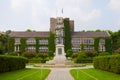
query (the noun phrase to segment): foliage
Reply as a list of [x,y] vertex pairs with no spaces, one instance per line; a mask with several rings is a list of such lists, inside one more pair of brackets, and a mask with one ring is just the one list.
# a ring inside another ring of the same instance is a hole
[[111,39],[110,38],[106,38],[105,41],[105,46],[106,52],[112,53],[112,46]]
[[8,55],[14,56],[18,56],[18,52],[12,52],[8,53]]
[[48,42],[49,51],[52,51],[54,54],[55,50],[55,34],[51,32],[50,31],[49,43]]
[[91,51],[85,51],[85,54],[89,57],[94,57],[98,55],[97,51],[93,50],[89,50]]
[[48,69],[37,69],[29,68],[25,68],[27,69],[23,69],[15,71],[14,71],[3,73],[0,74],[0,79],[3,80],[45,80],[45,79],[48,75],[50,72],[50,70]]
[[27,61],[27,59],[26,58],[14,56],[15,57],[11,56],[5,56],[1,55],[0,58],[0,72],[4,72],[16,70],[25,68],[25,64]]
[[110,55],[110,53],[108,52],[102,52],[98,54],[100,55],[98,56],[103,56]]
[[78,63],[91,63],[92,61],[92,57],[88,57],[86,53],[84,52],[79,52],[75,62]]
[[34,52],[24,52],[22,55],[25,57],[30,59],[31,58],[36,57],[37,54]]
[[66,54],[67,52],[68,51],[66,50],[71,49],[71,38],[70,27],[70,23],[68,18],[67,18],[65,19],[64,20],[64,25],[65,29],[64,27],[65,34],[64,41],[65,49]]
[[39,38],[36,38],[36,53],[40,52],[39,51]]
[[9,38],[8,41],[8,49],[9,53],[14,51],[14,42],[15,42],[14,38]]
[[78,55],[78,53],[73,53],[72,56],[72,58],[76,58]]
[[94,41],[94,48],[98,53],[99,49],[99,38],[95,38]]
[[112,49],[113,51],[118,49],[119,47],[120,49],[120,29],[119,31],[112,33],[111,38],[112,36]]
[[20,40],[21,46],[20,47],[21,53],[24,53],[26,50],[26,39],[25,38],[21,38]]
[[8,37],[11,32],[11,30],[7,30],[5,33],[6,37],[7,35]]
[[48,51],[48,55],[49,57],[53,57],[54,55],[53,51]]
[[27,29],[26,32],[37,32],[35,30]]
[[27,60],[29,61],[27,62],[32,63],[40,63],[44,61],[42,61],[43,59],[39,57],[35,58],[37,57],[35,57]]
[[47,58],[48,56],[48,54],[46,53],[38,53],[38,55],[37,56],[42,58],[43,59]]
[[72,55],[73,53],[71,49],[68,49],[66,55],[68,57],[72,57]]
[[71,75],[74,77],[74,80],[82,80],[80,79],[85,80],[119,80],[120,79],[120,75],[113,73],[109,72],[96,69],[92,68],[88,68],[90,69],[74,69],[70,70]]
[[120,75],[120,55],[114,55],[110,56],[103,56],[95,57],[93,63],[94,61],[94,68],[103,70],[112,72],[117,73],[119,73]]
[[7,45],[8,41],[7,40],[7,36],[3,34],[0,34],[0,54],[2,54],[8,51],[7,49]]
[[120,48],[119,48],[113,52],[116,54],[120,54]]

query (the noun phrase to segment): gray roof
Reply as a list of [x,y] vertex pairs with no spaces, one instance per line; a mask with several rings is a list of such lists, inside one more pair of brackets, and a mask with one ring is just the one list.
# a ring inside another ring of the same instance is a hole
[[73,32],[71,36],[71,37],[76,38],[90,38],[103,37],[110,37],[110,34],[107,32]]
[[[107,32],[73,32],[72,34],[71,32],[71,37],[74,38],[90,38],[103,37],[110,37],[110,34]],[[22,38],[28,37],[26,38],[40,37],[49,37],[50,36],[50,32],[11,32],[10,35],[10,37],[14,37],[19,38],[24,37]]]
[[11,37],[15,37],[19,38],[24,37],[22,38],[26,37],[30,38],[37,37],[49,37],[50,33],[51,32],[11,32],[9,36]]

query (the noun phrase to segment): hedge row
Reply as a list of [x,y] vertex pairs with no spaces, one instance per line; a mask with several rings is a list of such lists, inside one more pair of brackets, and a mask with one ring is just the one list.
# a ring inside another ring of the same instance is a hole
[[25,68],[25,65],[27,61],[27,59],[23,57],[12,56],[8,56],[0,55],[0,72],[4,72],[16,70]]
[[120,74],[120,55],[114,55],[110,56],[103,56],[95,57],[93,61],[94,65],[94,68],[103,70],[112,72]]
[[93,62],[93,58],[89,57],[87,58],[78,58],[80,59],[77,58],[75,62],[78,63],[92,63]]

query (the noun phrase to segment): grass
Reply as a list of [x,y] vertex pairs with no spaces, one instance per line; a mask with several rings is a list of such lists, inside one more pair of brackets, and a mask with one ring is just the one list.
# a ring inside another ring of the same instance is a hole
[[79,69],[74,69],[70,71],[71,75],[73,76],[75,80],[120,80],[120,75],[118,74],[113,73],[105,71],[95,69],[91,68],[92,69],[81,69],[77,70]]
[[[48,75],[50,71],[49,69],[32,69],[28,68],[30,69],[24,69],[10,72],[0,73],[0,80],[44,80]],[[42,74],[41,75],[41,73],[42,73]]]

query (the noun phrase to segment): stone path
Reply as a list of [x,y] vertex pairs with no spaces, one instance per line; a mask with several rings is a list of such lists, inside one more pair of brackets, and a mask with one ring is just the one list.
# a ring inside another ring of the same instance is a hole
[[46,79],[47,80],[74,80],[72,76],[70,75],[69,70],[71,69],[67,68],[51,68],[51,72]]

